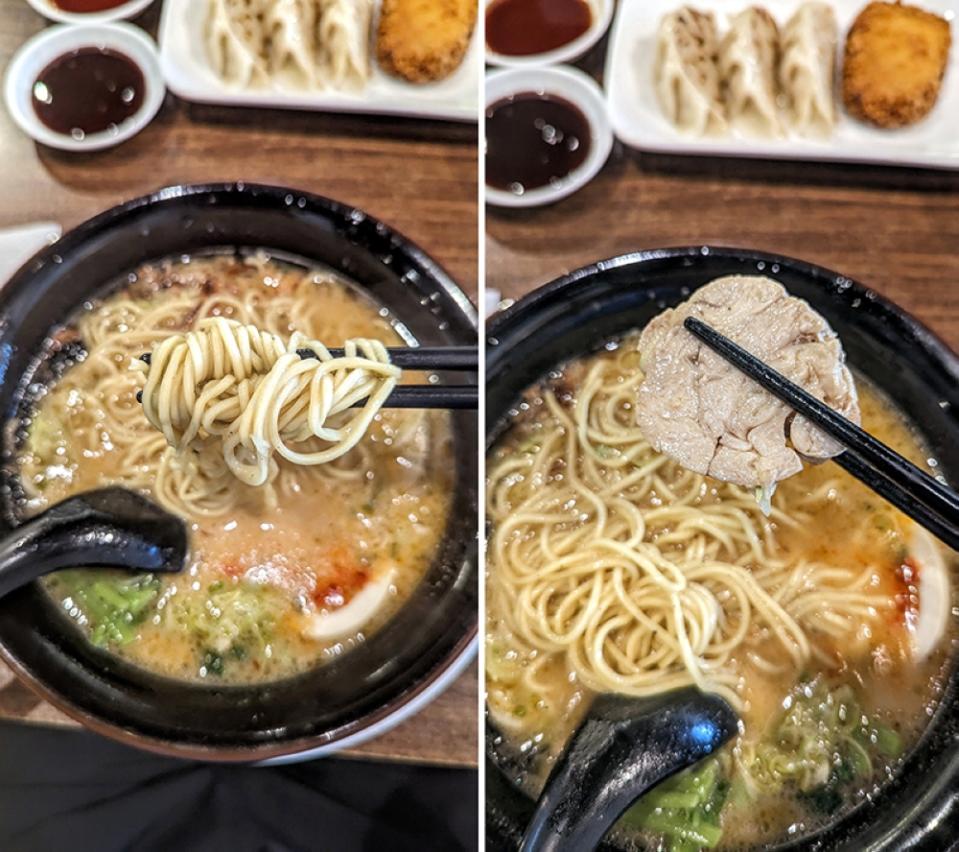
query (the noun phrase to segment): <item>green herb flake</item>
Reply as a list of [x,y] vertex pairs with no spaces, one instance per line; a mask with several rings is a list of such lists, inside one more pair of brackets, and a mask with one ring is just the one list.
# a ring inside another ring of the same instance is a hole
[[201,664],[203,669],[209,674],[218,676],[222,676],[224,671],[224,660],[222,655],[212,650],[206,650],[203,655]]

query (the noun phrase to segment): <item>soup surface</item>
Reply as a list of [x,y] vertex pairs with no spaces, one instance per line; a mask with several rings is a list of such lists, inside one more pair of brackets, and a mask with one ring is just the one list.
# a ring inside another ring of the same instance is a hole
[[[810,466],[778,486],[767,515],[752,492],[686,471],[651,448],[634,428],[633,393],[641,380],[637,337],[630,336],[562,369],[526,394],[488,460],[487,705],[498,735],[493,746],[515,781],[535,796],[596,691],[615,691],[642,696],[693,683],[721,693],[742,718],[741,735],[700,765],[659,787],[628,811],[612,838],[625,848],[660,849],[750,848],[802,836],[836,819],[888,781],[935,711],[956,639],[952,632],[954,556],[899,512],[832,463]],[[863,428],[934,474],[936,465],[905,418],[886,398],[859,379]]]
[[[233,478],[227,485],[229,500],[199,477],[192,489],[173,494],[162,475],[173,451],[148,422],[135,396],[144,379],[133,367],[137,358],[171,333],[195,327],[204,317],[225,316],[285,336],[297,330],[332,347],[356,337],[376,338],[388,345],[404,345],[387,312],[333,274],[306,270],[259,255],[185,259],[142,268],[116,294],[89,304],[53,335],[33,386],[39,394],[29,420],[19,424],[24,438],[18,460],[30,515],[74,493],[114,483],[137,489],[185,517],[190,529],[191,551],[187,570],[181,575],[132,577],[109,570],[63,571],[46,579],[48,591],[91,640],[156,673],[188,680],[246,683],[286,677],[338,656],[363,641],[398,609],[429,567],[445,529],[452,486],[450,417],[444,412],[382,411],[357,447],[326,466],[297,467],[280,459],[278,475],[267,486],[250,487]],[[387,599],[358,630],[321,640],[309,637],[315,619],[339,611],[370,583],[390,577]],[[403,373],[403,382],[425,382],[421,374]]]

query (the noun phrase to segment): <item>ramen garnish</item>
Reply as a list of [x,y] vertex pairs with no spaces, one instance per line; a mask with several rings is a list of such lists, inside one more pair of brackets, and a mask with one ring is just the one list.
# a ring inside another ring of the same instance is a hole
[[[86,305],[51,341],[52,363],[66,366],[40,393],[27,423],[19,460],[28,513],[34,513],[74,493],[112,483],[138,490],[185,518],[191,534],[190,566],[182,575],[136,577],[103,570],[63,571],[46,581],[50,593],[93,641],[147,669],[182,679],[250,683],[291,675],[344,653],[375,631],[407,598],[429,566],[445,529],[451,492],[450,425],[446,412],[378,410],[398,372],[389,365],[384,346],[404,345],[387,312],[329,273],[306,270],[258,255],[209,257],[145,267],[114,295]],[[197,409],[192,439],[172,447],[191,425],[179,419],[188,385],[182,372],[151,373],[138,358],[166,346],[174,353],[177,340],[189,340],[198,354],[205,328],[221,335],[207,353],[220,382]],[[302,360],[276,352],[282,373],[252,357],[246,378],[215,366],[217,346],[233,346],[249,326],[258,330],[275,345],[358,346],[353,361]],[[340,391],[344,380],[378,398],[374,408],[322,408],[288,372]],[[259,385],[278,377],[284,391],[265,392]],[[254,423],[247,429],[237,407],[241,398]],[[423,376],[403,373],[401,382],[423,382]],[[279,426],[275,444],[266,439],[272,424]]]

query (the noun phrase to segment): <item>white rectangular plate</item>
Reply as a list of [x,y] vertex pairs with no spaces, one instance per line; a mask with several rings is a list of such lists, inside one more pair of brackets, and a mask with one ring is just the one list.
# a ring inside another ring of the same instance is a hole
[[[929,116],[915,125],[893,131],[867,126],[847,115],[837,94],[838,120],[829,139],[804,138],[794,134],[782,139],[760,139],[733,132],[725,136],[701,138],[681,133],[665,118],[655,95],[653,70],[658,26],[662,17],[682,5],[684,0],[621,0],[611,36],[605,75],[608,108],[615,133],[626,144],[644,150],[679,154],[874,163],[931,168],[959,169],[959,34],[953,25],[953,41],[949,63],[937,103]],[[749,6],[749,0],[693,0],[691,5],[703,11],[714,11],[720,32],[726,32],[731,15]],[[868,0],[831,0],[839,26],[839,64],[847,30]],[[953,22],[959,7],[959,0],[916,0],[916,4]],[[778,0],[762,3],[782,27],[800,4],[799,0]]]
[[379,68],[371,49],[372,75],[363,90],[349,92],[279,88],[244,89],[224,84],[207,60],[203,36],[207,7],[205,0],[164,0],[159,36],[161,61],[167,85],[175,94],[189,101],[238,106],[397,115],[459,121],[478,121],[478,80],[482,59],[477,27],[463,62],[455,72],[444,80],[435,83],[413,84],[391,77]]

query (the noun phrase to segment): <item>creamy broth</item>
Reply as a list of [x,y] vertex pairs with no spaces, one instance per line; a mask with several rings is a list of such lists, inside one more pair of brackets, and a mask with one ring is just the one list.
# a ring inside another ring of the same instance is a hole
[[[768,531],[788,561],[823,562],[867,575],[869,592],[889,599],[848,641],[840,644],[815,635],[816,653],[800,670],[771,654],[778,671],[769,671],[769,636],[759,629],[730,662],[740,676],[734,688],[741,701],[742,734],[696,772],[714,772],[715,809],[720,815],[707,839],[680,847],[675,836],[648,829],[664,816],[637,805],[612,832],[614,841],[623,848],[752,848],[802,836],[838,818],[885,783],[920,737],[940,697],[956,640],[952,625],[923,660],[914,657],[909,625],[922,604],[912,542],[917,525],[833,464],[806,465],[802,473],[780,484],[772,505],[794,519],[792,525],[770,518]],[[515,603],[502,593],[498,579],[497,549],[491,545],[487,568],[487,623],[486,650],[488,710],[497,733],[494,745],[505,765],[518,769],[512,778],[531,795],[537,795],[560,752],[594,696],[562,651],[533,646],[516,633]],[[526,394],[489,458],[488,507],[492,537],[510,517],[510,499],[518,480],[540,464],[523,458],[540,453],[556,420],[545,399],[550,393],[567,412],[572,409],[589,370],[601,360],[628,368],[636,364],[625,355],[634,340],[629,337],[606,352],[569,365]],[[885,397],[859,378],[863,428],[932,473],[936,466],[908,421]],[[708,479],[693,505],[706,508],[726,498],[720,484]],[[548,487],[571,475],[568,463],[553,460],[541,486]],[[644,513],[669,501],[653,490],[637,504]],[[532,534],[519,527],[507,546],[517,546]],[[952,577],[956,559],[937,544]],[[753,571],[762,569],[746,555],[741,562]],[[751,657],[757,647],[764,647],[763,664]],[[790,760],[803,771],[779,770]],[[565,535],[577,528],[573,522],[560,525]],[[616,482],[611,472],[604,482]]]
[[[187,680],[248,683],[290,676],[347,652],[378,629],[403,604],[430,565],[446,528],[452,484],[450,417],[444,412],[382,411],[358,446],[330,465],[305,468],[282,462],[275,485],[256,488],[236,482],[238,502],[227,514],[187,517],[192,545],[185,573],[135,579],[114,571],[66,571],[49,577],[45,585],[62,610],[94,641],[138,665],[164,675]],[[100,302],[88,304],[51,342],[51,353],[79,343],[86,349],[41,396],[33,409],[19,461],[30,514],[76,493],[114,483],[136,488],[155,498],[155,460],[131,466],[111,440],[109,423],[129,424],[139,432],[150,428],[134,396],[141,380],[128,367],[155,340],[173,331],[189,329],[206,316],[227,316],[286,336],[296,330],[333,347],[352,337],[376,338],[388,345],[404,345],[387,311],[332,274],[305,270],[258,255],[246,258],[217,256],[160,264],[139,270],[127,286]],[[308,638],[307,627],[316,615],[336,612],[371,582],[393,572],[386,603],[358,631],[325,641]],[[138,320],[167,305],[171,317],[149,335]],[[111,369],[120,378],[105,391],[102,376]],[[422,374],[403,373],[406,384],[427,381]],[[101,357],[116,362],[108,370]]]

